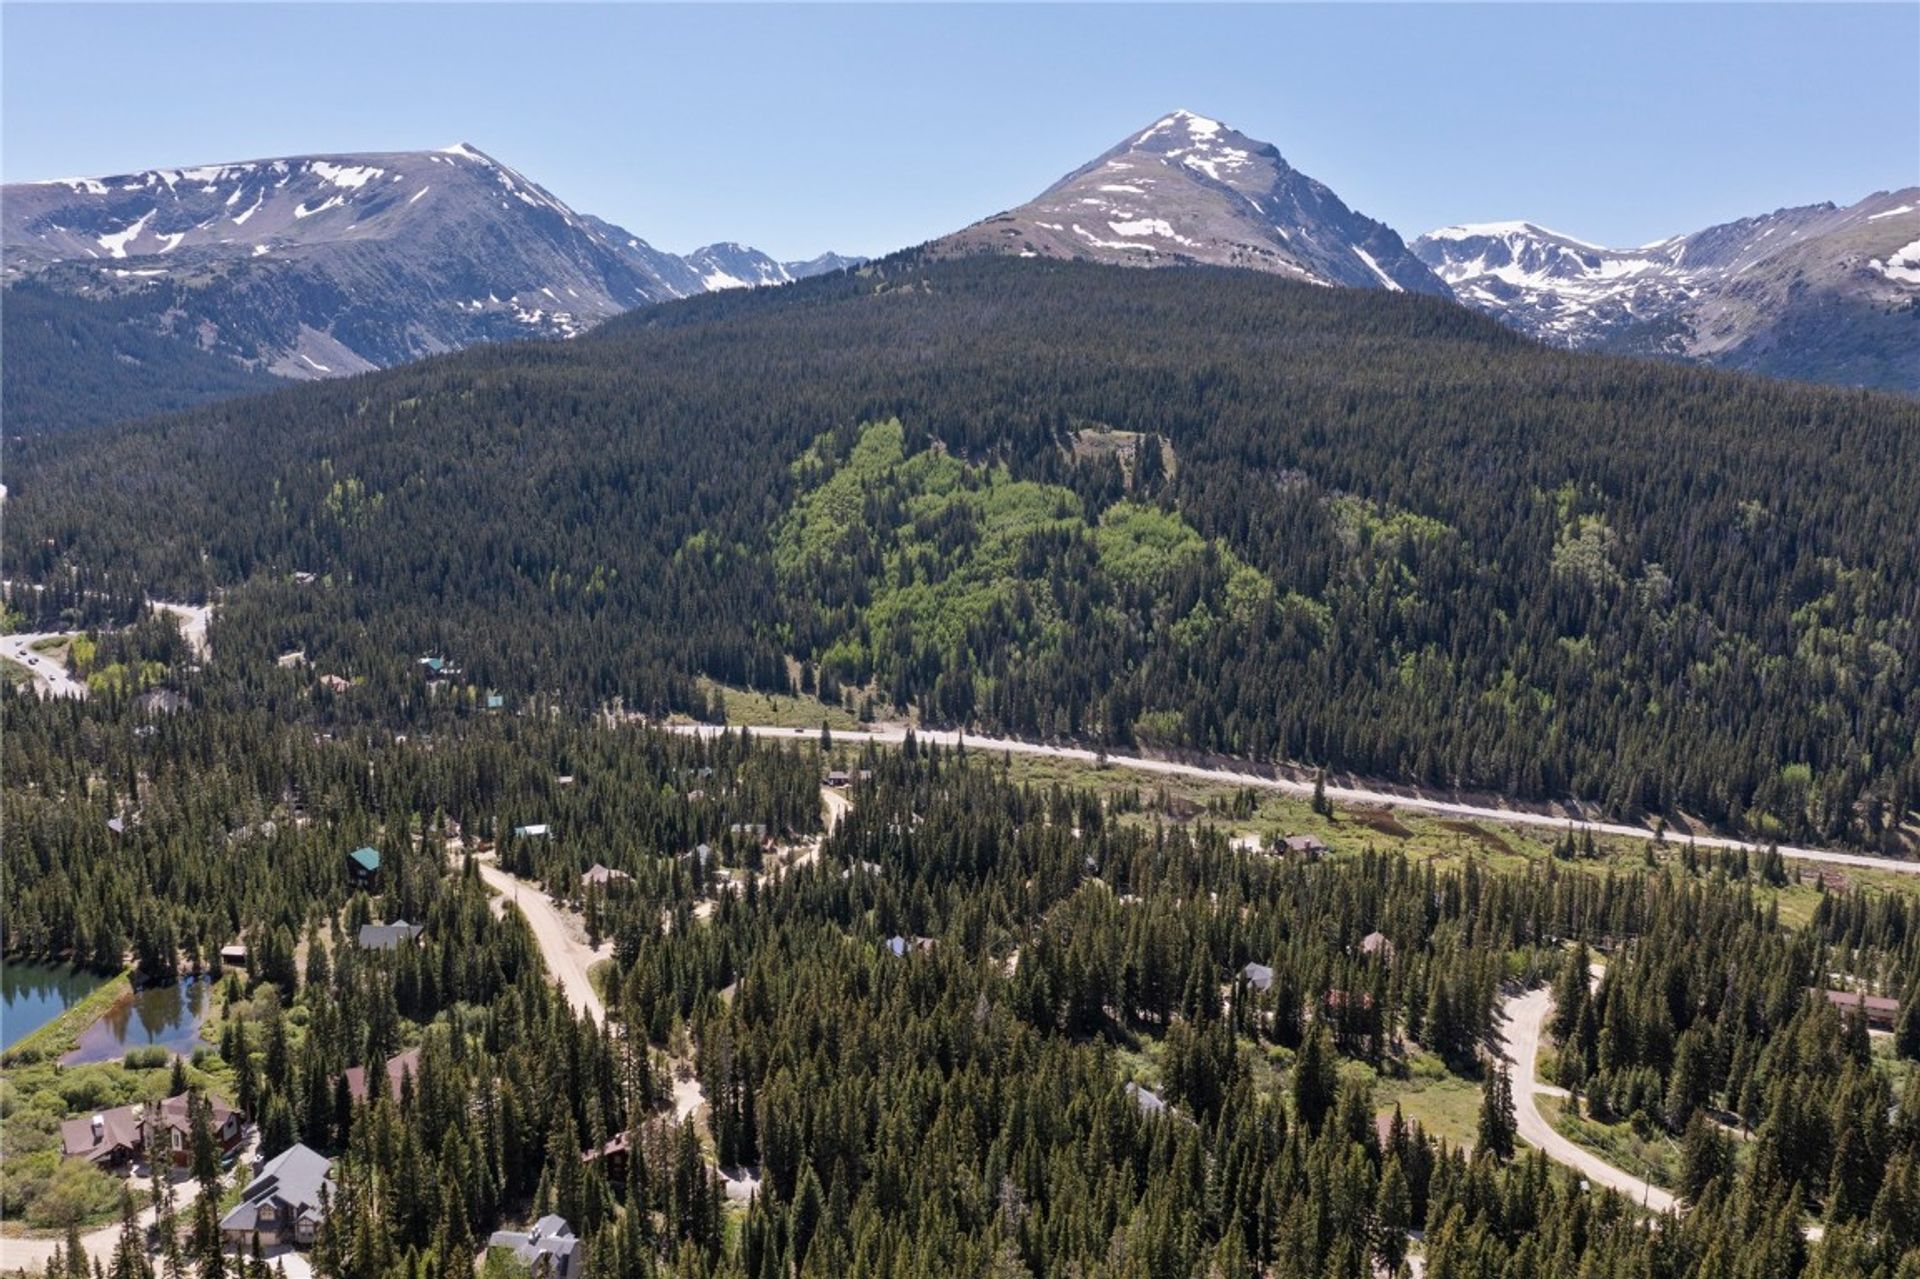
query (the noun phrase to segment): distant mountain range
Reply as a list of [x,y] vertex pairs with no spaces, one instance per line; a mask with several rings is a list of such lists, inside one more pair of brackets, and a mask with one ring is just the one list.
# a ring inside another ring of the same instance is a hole
[[[864,262],[832,253],[794,263],[727,241],[676,256],[607,221],[575,211],[509,167],[464,143],[441,151],[297,157],[4,187],[5,406],[10,431],[37,430],[168,409],[264,385],[360,372],[487,341],[575,335],[622,311],[723,289],[782,284]],[[1521,221],[1446,227],[1407,243],[1392,228],[1354,211],[1325,185],[1293,169],[1274,146],[1184,109],[1157,119],[1021,205],[931,242],[923,251],[937,258],[988,253],[1147,267],[1240,266],[1318,285],[1448,295],[1548,344],[1697,361],[1779,376],[1920,393],[1920,187],[1880,193],[1851,206],[1788,209],[1631,249],[1607,249]]]
[[1876,194],[1843,209],[1830,204],[1785,209],[1630,249],[1607,249],[1523,221],[1447,227],[1415,239],[1412,250],[1452,287],[1456,298],[1550,344],[1698,360],[1767,374],[1912,392],[1920,389],[1920,187]]
[[[829,253],[807,262],[782,263],[741,244],[714,244],[683,257],[657,249],[624,229],[571,209],[537,184],[468,144],[437,151],[294,157],[5,186],[0,267],[8,285],[32,284],[43,301],[34,318],[65,301],[63,321],[97,333],[128,329],[117,360],[137,382],[154,362],[133,352],[155,334],[278,378],[306,379],[366,371],[484,341],[573,335],[631,308],[724,288],[781,283],[857,261]],[[8,336],[33,346],[47,336],[10,326]],[[191,354],[172,353],[168,359],[194,364]]]

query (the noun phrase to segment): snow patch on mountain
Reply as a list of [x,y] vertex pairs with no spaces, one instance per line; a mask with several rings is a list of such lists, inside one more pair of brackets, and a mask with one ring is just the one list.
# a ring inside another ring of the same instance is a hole
[[1872,265],[1888,278],[1904,283],[1920,284],[1920,240],[1915,240],[1896,251],[1883,262],[1877,259],[1872,260]]

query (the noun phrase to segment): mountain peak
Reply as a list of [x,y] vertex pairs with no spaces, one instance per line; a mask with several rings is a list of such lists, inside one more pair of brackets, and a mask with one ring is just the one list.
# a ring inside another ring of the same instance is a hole
[[1159,135],[1169,133],[1184,133],[1187,137],[1197,140],[1203,140],[1212,137],[1227,127],[1217,120],[1200,115],[1185,108],[1179,108],[1157,120],[1133,139],[1133,145],[1140,145]]
[[1291,168],[1273,145],[1248,137],[1220,121],[1183,108],[1167,114],[1058,181],[1033,201],[937,241],[933,251],[947,253],[993,252],[1027,256],[1078,258],[1134,266],[1220,265],[1268,271],[1315,284],[1448,294],[1448,288],[1414,256],[1391,228],[1355,213],[1325,186]]

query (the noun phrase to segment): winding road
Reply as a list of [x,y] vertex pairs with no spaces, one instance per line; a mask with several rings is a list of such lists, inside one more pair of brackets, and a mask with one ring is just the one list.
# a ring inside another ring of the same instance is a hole
[[1595,1184],[1613,1189],[1652,1211],[1665,1214],[1676,1206],[1674,1194],[1620,1169],[1556,1131],[1537,1106],[1541,1096],[1567,1098],[1567,1090],[1538,1082],[1537,1067],[1544,1026],[1553,1008],[1551,987],[1541,986],[1506,1001],[1501,1010],[1504,1043],[1503,1054],[1510,1067],[1517,1135],[1556,1162],[1574,1169]]
[[[1273,772],[1255,772],[1119,754],[1104,754],[1088,749],[966,734],[951,730],[913,729],[917,741],[988,751],[1037,756],[1277,791],[1298,796],[1312,796],[1314,783]],[[1572,829],[1651,842],[1660,836],[1650,827],[1584,820],[1565,813],[1472,804],[1429,797],[1411,788],[1389,789],[1327,785],[1324,794],[1334,802],[1381,805],[1464,818],[1563,830]],[[1904,862],[1864,854],[1782,845],[1777,850],[1783,857],[1798,861],[1920,875],[1920,862]],[[671,726],[675,731],[705,736],[744,729],[755,737],[802,741],[807,731],[788,727],[684,724]],[[1689,842],[1700,848],[1765,851],[1766,845],[1725,836],[1680,834],[1669,830],[1666,838],[1675,844]],[[908,729],[879,729],[864,731],[834,730],[834,741],[894,745],[904,742]]]
[[[500,867],[492,854],[475,857],[475,865],[484,882],[501,896],[495,901],[498,910],[514,905],[528,921],[549,970],[576,1011],[591,1014],[597,1022],[606,1020],[604,1004],[589,975],[593,966],[611,955],[611,944],[604,939],[598,949],[588,944],[577,916],[556,903],[539,884],[511,874]],[[845,814],[851,803],[844,794],[823,786],[820,791],[829,831]]]
[[190,605],[149,600],[149,606],[153,611],[174,616],[178,621],[183,637],[197,660],[204,662],[210,657],[211,650],[207,635],[213,605]]

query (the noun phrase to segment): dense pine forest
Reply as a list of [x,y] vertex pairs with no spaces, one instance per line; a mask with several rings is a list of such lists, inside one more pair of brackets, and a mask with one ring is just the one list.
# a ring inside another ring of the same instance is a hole
[[92,427],[138,416],[281,386],[281,380],[152,330],[178,300],[173,291],[118,299],[81,300],[32,283],[14,283],[0,297],[0,411],[9,434],[30,434]]
[[[496,348],[11,449],[8,533],[13,576],[58,589],[10,599],[23,621],[150,595],[220,599],[221,651],[255,667],[291,650],[358,685],[344,701],[389,724],[420,711],[415,658],[443,655],[473,688],[575,708],[709,711],[698,676],[1017,733],[1123,745],[1182,746],[1533,797],[1582,797],[1621,814],[1685,814],[1761,835],[1897,849],[1917,799],[1920,408],[1896,399],[1540,349],[1448,303],[1212,271],[1138,273],[1067,263],[903,258],[786,289],[698,299],[629,316],[583,342]],[[880,460],[860,442],[890,422],[899,442]]]
[[[1209,819],[1172,824],[1109,791],[1018,783],[1004,757],[919,745],[855,754],[814,733],[788,743],[442,707],[409,733],[223,704],[219,667],[189,675],[194,707],[153,716],[116,691],[79,703],[6,699],[3,929],[15,951],[135,966],[152,980],[203,967],[219,972],[217,1026],[191,1064],[71,1068],[7,1059],[5,1212],[58,1220],[48,1149],[63,1114],[197,1085],[238,1101],[258,1121],[263,1156],[302,1142],[333,1156],[337,1193],[310,1259],[324,1279],[465,1275],[494,1227],[556,1211],[584,1237],[586,1276],[1360,1276],[1398,1272],[1412,1253],[1430,1275],[1846,1276],[1920,1274],[1920,1070],[1920,1019],[1904,1019],[1889,1055],[1810,988],[1843,979],[1908,1000],[1920,986],[1920,921],[1910,897],[1836,888],[1804,929],[1783,928],[1752,878],[1689,858],[1625,875],[1546,860],[1521,873],[1427,866],[1357,841],[1316,862],[1246,852]],[[1684,1141],[1686,1213],[1646,1227],[1635,1207],[1516,1146],[1506,1076],[1489,1057],[1502,996],[1549,979],[1558,990],[1558,1079],[1591,1105]],[[531,933],[475,873],[481,855],[546,887],[604,941],[605,1020],[579,1016],[550,984]],[[1440,1138],[1382,1097],[1424,1062],[1483,1095],[1472,1144]],[[178,1212],[156,1267],[204,1279],[271,1273],[214,1247],[204,1197]],[[856,776],[848,815],[823,834],[818,799],[825,748]],[[417,1073],[351,1097],[342,1072],[418,1048]],[[355,943],[358,925],[397,917],[427,926],[419,945],[375,952]],[[343,855],[363,843],[383,852],[380,884],[355,888]],[[695,1084],[705,1109],[683,1122],[674,1099]],[[248,963],[221,970],[216,952],[240,937]],[[111,1273],[151,1274],[130,1244]],[[211,1159],[195,1173],[217,1190],[232,1181]]]

